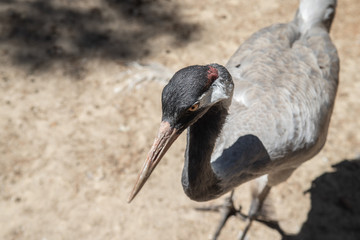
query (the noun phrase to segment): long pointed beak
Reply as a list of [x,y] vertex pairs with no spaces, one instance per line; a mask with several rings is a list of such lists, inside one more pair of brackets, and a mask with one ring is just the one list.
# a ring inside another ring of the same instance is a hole
[[180,134],[175,128],[170,127],[169,123],[165,121],[162,121],[159,129],[158,136],[156,137],[152,147],[149,152],[141,171],[139,173],[137,180],[131,193],[128,200],[129,203],[134,199],[145,183],[150,176],[152,172],[170,147]]

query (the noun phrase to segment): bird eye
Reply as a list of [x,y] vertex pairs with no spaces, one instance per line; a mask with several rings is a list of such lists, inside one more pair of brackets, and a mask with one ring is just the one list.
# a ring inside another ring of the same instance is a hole
[[199,107],[199,103],[198,102],[194,104],[187,110],[192,111],[196,111]]

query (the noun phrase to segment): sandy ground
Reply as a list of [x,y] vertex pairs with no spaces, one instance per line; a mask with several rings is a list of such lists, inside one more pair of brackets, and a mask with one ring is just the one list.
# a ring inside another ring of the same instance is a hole
[[[184,194],[180,182],[185,140],[184,136],[172,147],[137,198],[129,205],[126,200],[157,130],[161,116],[160,93],[168,78],[178,69],[188,65],[215,62],[224,64],[241,43],[255,31],[272,23],[291,21],[297,7],[297,1],[272,0],[268,1],[215,0],[197,1],[186,0],[140,1],[93,0],[83,1],[57,0],[0,1],[0,239],[35,239],[39,240],[84,239],[207,239],[214,230],[220,217],[217,213],[195,211],[194,207],[205,205],[190,200]],[[340,85],[326,145],[316,157],[299,168],[288,181],[273,189],[270,196],[271,218],[278,220],[284,230],[295,235],[293,239],[360,239],[360,167],[359,163],[360,145],[360,99],[359,65],[360,61],[360,0],[340,0],[331,34],[341,59]],[[248,239],[281,239],[279,233],[255,222]],[[233,217],[222,232],[221,239],[235,239],[245,223]],[[236,202],[248,210],[250,200],[249,183],[236,190]],[[223,198],[205,204],[222,202]]]

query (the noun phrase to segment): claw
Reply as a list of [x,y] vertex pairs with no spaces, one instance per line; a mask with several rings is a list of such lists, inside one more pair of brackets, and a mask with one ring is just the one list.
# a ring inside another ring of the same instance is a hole
[[240,218],[241,220],[245,220],[249,217],[241,212],[242,209],[241,206],[237,210],[234,205],[233,198],[234,191],[232,191],[229,197],[227,197],[222,205],[209,206],[207,207],[196,208],[196,210],[203,211],[207,211],[222,212],[222,217],[218,225],[214,234],[211,239],[216,240],[219,236],[227,221],[231,216],[236,216]]
[[234,191],[232,191],[229,197],[227,197],[222,205],[209,206],[196,208],[195,209],[199,211],[208,211],[221,212],[222,216],[220,221],[217,226],[216,230],[214,234],[211,238],[212,240],[216,240],[219,236],[227,221],[231,216],[237,216],[242,220],[247,222],[245,229],[239,233],[238,240],[245,240],[249,238],[246,236],[248,232],[251,227],[253,221],[257,221],[277,231],[283,237],[292,236],[290,235],[286,235],[282,229],[277,221],[267,220],[264,219],[259,216],[262,206],[270,190],[270,187],[265,187],[261,193],[254,199],[251,205],[250,210],[248,215],[241,212],[242,208],[240,205],[238,209],[235,208],[233,198]]

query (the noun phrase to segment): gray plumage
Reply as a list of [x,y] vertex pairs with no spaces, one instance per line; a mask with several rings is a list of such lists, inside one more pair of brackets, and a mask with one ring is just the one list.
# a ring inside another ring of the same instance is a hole
[[[314,8],[315,13],[323,12],[311,6],[311,8],[300,8],[293,21],[287,24],[276,24],[259,31],[245,41],[230,59],[226,66],[232,77],[235,86],[232,100],[229,110],[229,114],[217,139],[211,158],[211,166],[219,180],[217,189],[223,189],[218,193],[211,194],[208,188],[198,182],[194,186],[202,185],[203,191],[196,189],[196,193],[202,200],[207,191],[209,199],[216,197],[244,182],[261,175],[268,174],[268,185],[273,186],[286,180],[297,167],[317,154],[324,145],[335,98],[338,83],[339,61],[336,49],[332,43],[328,33],[330,26],[326,26],[315,21],[311,24],[302,19],[302,11],[306,11],[309,16]],[[323,8],[333,6],[327,12],[335,11],[335,1],[316,1],[312,2]],[[189,136],[188,140],[194,144],[193,149],[201,148],[196,140],[191,141]]]
[[336,0],[302,0],[293,21],[286,24],[276,24],[258,31],[242,44],[224,67],[217,64],[187,67],[177,72],[164,89],[162,97],[163,117],[159,133],[149,154],[129,199],[131,201],[140,190],[169,147],[183,130],[188,129],[187,145],[182,180],[185,193],[193,200],[202,201],[213,199],[252,179],[262,176],[264,189],[256,211],[260,210],[262,203],[271,187],[286,180],[297,167],[317,154],[324,145],[335,98],[338,83],[339,61],[336,49],[329,36],[329,32],[336,8]]

